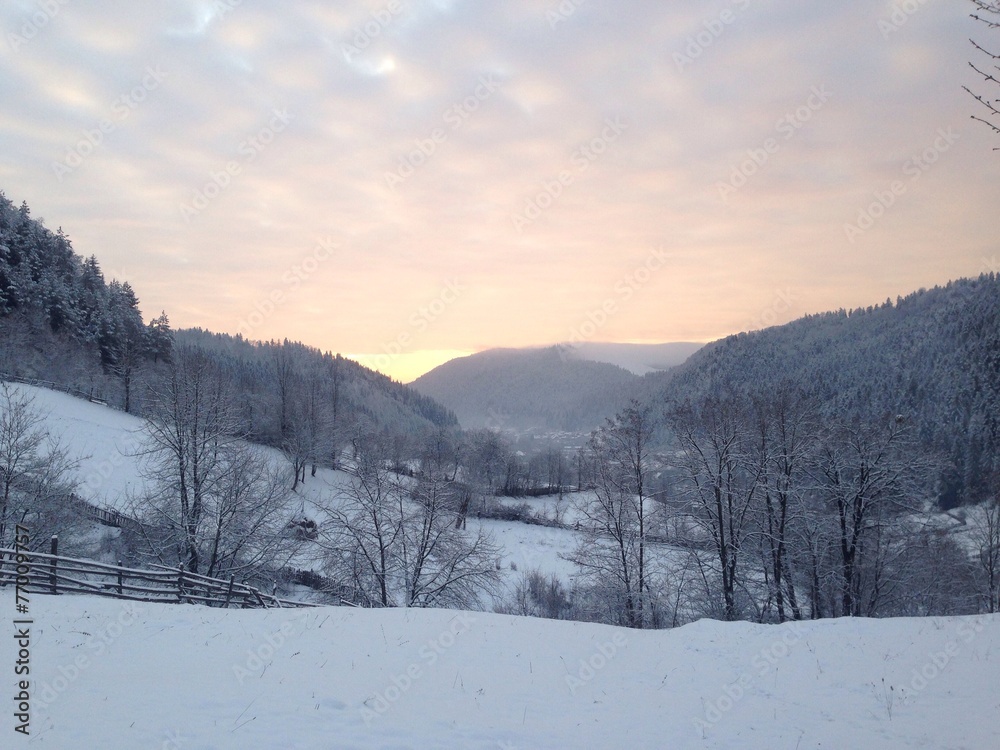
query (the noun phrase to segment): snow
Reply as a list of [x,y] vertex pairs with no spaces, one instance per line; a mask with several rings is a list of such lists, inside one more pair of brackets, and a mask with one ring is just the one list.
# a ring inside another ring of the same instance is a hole
[[[47,429],[79,466],[75,476],[79,483],[78,495],[100,506],[127,511],[129,496],[141,494],[144,486],[142,463],[146,420],[111,408],[48,389],[17,384],[7,384],[15,391],[28,394],[33,400],[33,406],[44,416]],[[304,512],[315,518],[321,513],[315,508],[316,502],[328,496],[349,481],[349,476],[343,472],[319,468],[316,477],[310,477],[297,495],[297,504],[291,511],[299,516]],[[287,466],[288,462],[279,451],[267,448],[267,452],[276,465]]]
[[572,553],[578,544],[579,536],[575,531],[559,528],[524,524],[519,522],[468,518],[467,529],[474,533],[480,525],[488,532],[504,551],[500,567],[508,573],[508,582],[520,580],[521,574],[537,569],[546,575],[555,574],[566,583],[575,571],[574,566],[562,557]]
[[[80,483],[78,494],[98,505],[128,512],[129,496],[142,494],[142,451],[145,420],[108,407],[44,388],[12,384],[9,386],[34,398],[34,405],[45,417],[47,429],[79,464],[77,478]],[[527,525],[523,523],[470,519],[467,527],[473,531],[480,522],[504,548],[504,555],[500,562],[510,590],[520,581],[522,573],[537,568],[545,574],[556,573],[567,583],[574,567],[559,556],[568,553],[575,547],[578,537],[572,530]],[[334,495],[350,482],[350,476],[344,472],[319,467],[316,477],[309,476],[294,495],[289,511],[290,518],[306,516],[321,523],[327,518],[322,509]],[[506,499],[507,504],[528,503],[537,514],[548,517],[555,516],[556,498]],[[311,553],[307,547],[292,563],[303,568],[312,567]],[[569,495],[560,506],[566,521],[574,518]],[[288,462],[277,450],[266,449],[276,465],[287,466]]]
[[26,394],[33,399],[33,407],[43,415],[49,432],[79,465],[76,478],[80,485],[78,495],[101,505],[120,509],[127,495],[137,488],[139,481],[139,461],[137,454],[141,449],[144,420],[114,409],[66,394],[37,387],[15,384],[6,384],[13,392]]
[[[670,631],[640,632],[599,625],[442,610],[364,610],[348,608],[254,611],[127,603],[87,597],[31,596],[31,745],[54,748],[139,748],[179,750],[303,748],[485,748],[496,750],[555,748],[1000,748],[1000,701],[993,653],[1000,641],[1000,616],[880,620],[845,619],[773,626],[703,621]],[[30,388],[53,433],[80,462],[81,495],[115,507],[142,482],[137,453],[143,420],[59,393]],[[469,518],[470,531],[482,524],[503,547],[502,568],[511,586],[533,568],[568,579],[574,568],[564,559],[580,538],[573,530]],[[314,506],[349,479],[341,472],[323,470],[308,479],[290,512],[317,515]],[[0,700],[14,697],[15,638],[0,638]],[[10,629],[15,618],[13,591],[0,589],[0,613]],[[554,514],[555,498],[526,500],[540,515]],[[13,719],[8,709],[4,734],[13,734]]]
[[[331,748],[476,748],[495,750],[558,748],[987,748],[1000,746],[1000,693],[995,689],[1000,617],[875,620],[845,619],[774,626],[704,621],[669,631],[632,631],[606,626],[443,610],[365,610],[346,608],[253,611],[213,609],[189,605],[130,604],[88,596],[31,596],[31,745],[52,748],[172,748],[176,750]],[[14,638],[3,638],[1,663],[14,665]],[[1,591],[0,612],[14,613],[13,592]],[[13,689],[11,676],[0,689],[1,696]]]

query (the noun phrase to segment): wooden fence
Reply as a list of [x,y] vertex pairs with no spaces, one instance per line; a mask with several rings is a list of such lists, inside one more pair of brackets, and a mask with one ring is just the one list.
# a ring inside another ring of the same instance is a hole
[[101,507],[71,492],[66,498],[66,502],[75,508],[83,516],[105,526],[117,528],[139,534],[143,532],[144,524],[135,518],[112,508]]
[[69,394],[101,405],[108,406],[107,401],[94,395],[92,391],[89,393],[66,385],[49,381],[18,376],[0,371],[0,380],[18,383],[45,388]]
[[[322,605],[283,599],[231,578],[227,580],[213,578],[186,571],[183,566],[177,568],[135,569],[92,561],[36,552],[21,553],[28,561],[18,565],[18,551],[0,547],[0,587],[15,583],[26,584],[28,592],[39,594],[87,594],[134,601],[166,603],[188,603],[227,608],[313,607]],[[53,552],[58,551],[53,539]]]

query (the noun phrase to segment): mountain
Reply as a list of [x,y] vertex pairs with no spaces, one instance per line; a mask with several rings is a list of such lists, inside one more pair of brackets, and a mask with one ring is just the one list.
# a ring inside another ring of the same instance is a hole
[[[417,435],[437,427],[458,427],[455,415],[431,398],[342,356],[324,352],[297,342],[258,342],[231,335],[214,333],[200,329],[182,329],[175,333],[175,346],[202,353],[216,363],[229,379],[245,404],[246,430],[252,438],[267,445],[280,446],[287,442],[289,430],[294,431],[311,419],[338,431],[341,443],[358,430],[388,432],[398,435]],[[284,411],[289,415],[286,435],[282,435],[279,415]],[[281,394],[285,394],[284,410],[281,404]]]
[[[243,405],[244,428],[251,437],[271,445],[285,445],[305,410],[324,429],[315,432],[338,432],[337,442],[345,440],[356,430],[373,430],[399,435],[457,426],[454,415],[433,400],[351,360],[294,342],[256,342],[197,329],[172,331],[166,312],[144,324],[139,298],[127,281],[106,281],[96,257],[83,258],[74,252],[70,239],[60,230],[52,232],[33,216],[26,202],[18,208],[0,191],[0,374],[55,383],[140,416],[145,416],[149,390],[159,388],[184,355],[204,355]],[[280,378],[281,401],[276,400]]]
[[588,430],[600,424],[607,415],[612,414],[625,403],[638,376],[619,366],[579,358],[571,348],[555,346],[541,349],[494,349],[449,361],[417,379],[411,385],[419,392],[440,402],[453,411],[464,428],[486,427],[520,429],[537,428],[572,430]]
[[55,380],[96,395],[127,401],[131,374],[145,362],[161,359],[169,345],[169,324],[164,314],[145,327],[136,294],[127,282],[106,281],[95,256],[85,259],[75,253],[68,237],[60,229],[53,233],[33,217],[26,202],[18,208],[0,190],[0,371],[23,376]]
[[704,343],[683,342],[655,344],[641,344],[594,342],[572,343],[569,350],[575,357],[583,360],[613,364],[640,376],[669,369],[683,363],[694,353],[703,347]]
[[1000,276],[986,273],[978,278],[960,280],[871,307],[807,316],[782,326],[731,336],[708,345],[672,371],[645,376],[636,392],[648,403],[693,400],[722,389],[743,393],[763,392],[788,383],[810,394],[824,414],[869,421],[890,413],[913,421],[925,446],[937,452],[945,464],[941,479],[940,495],[943,507],[977,500],[1000,470]]
[[517,429],[538,429],[590,431],[626,404],[644,374],[664,371],[681,363],[704,345],[699,343],[630,344],[584,342],[541,348],[515,348],[493,349],[449,361],[410,383],[417,390],[453,410],[464,428],[487,427]]

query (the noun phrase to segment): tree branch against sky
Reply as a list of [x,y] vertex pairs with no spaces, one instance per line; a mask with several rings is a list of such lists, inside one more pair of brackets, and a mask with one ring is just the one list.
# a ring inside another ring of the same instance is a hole
[[[1000,135],[1000,46],[996,38],[1000,29],[1000,4],[995,0],[970,0],[977,9],[970,15],[994,32],[991,42],[984,46],[974,39],[969,40],[978,53],[975,61],[970,61],[969,65],[983,80],[982,87],[972,89],[967,86],[962,86],[982,107],[979,114],[973,114],[971,118],[982,123],[991,129],[995,134]],[[993,149],[1000,151],[1000,146]]]

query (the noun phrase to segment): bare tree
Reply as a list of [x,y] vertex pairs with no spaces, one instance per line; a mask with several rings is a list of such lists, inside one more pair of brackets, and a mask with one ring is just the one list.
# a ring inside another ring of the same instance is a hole
[[870,615],[876,612],[885,584],[886,561],[894,542],[895,518],[904,511],[922,512],[932,490],[932,467],[913,440],[905,417],[895,416],[874,425],[841,425],[826,431],[815,469],[820,493],[835,516],[837,527],[836,543],[840,578],[840,614],[850,616]]
[[811,405],[805,395],[787,386],[781,386],[766,396],[759,396],[753,400],[754,439],[758,454],[757,462],[762,469],[760,478],[762,509],[757,515],[759,532],[766,559],[764,571],[780,622],[802,617],[792,569],[792,557],[789,553],[793,524],[802,515],[802,495],[806,491],[807,477],[805,467],[815,448],[818,424]]
[[349,487],[339,494],[325,510],[332,521],[321,527],[320,542],[326,553],[326,563],[334,577],[347,580],[351,588],[357,592],[360,603],[370,606],[394,606],[390,582],[395,570],[394,549],[402,530],[394,512],[403,491],[397,479],[389,470],[379,452],[364,445],[358,452]]
[[479,604],[482,593],[496,593],[501,577],[494,564],[502,552],[481,527],[474,533],[466,532],[459,518],[462,489],[440,478],[423,478],[416,485],[408,502],[402,496],[398,497],[401,532],[396,552],[403,581],[405,606],[438,606],[470,608]]
[[649,552],[648,528],[651,498],[648,493],[648,475],[651,469],[650,443],[654,432],[649,409],[633,403],[593,434],[590,444],[595,470],[595,492],[580,499],[579,508],[583,537],[576,549],[568,558],[578,566],[584,578],[613,597],[622,614],[623,624],[629,627],[642,628],[654,623],[652,573]]
[[33,549],[45,544],[52,535],[65,534],[79,527],[82,517],[72,499],[75,484],[71,478],[78,464],[69,459],[64,448],[47,433],[45,413],[35,404],[35,398],[20,387],[3,382],[0,386],[0,547],[12,547],[16,523],[30,527]]
[[1000,612],[1000,474],[993,476],[991,496],[978,508],[971,510],[974,514],[970,536],[973,547],[973,552],[979,575],[979,593],[984,602],[984,610],[990,613]]
[[[687,499],[692,518],[710,541],[718,564],[717,574],[722,601],[722,616],[729,621],[741,617],[736,595],[746,586],[740,562],[752,527],[754,507],[760,491],[763,468],[759,455],[754,451],[744,403],[733,396],[711,396],[694,405],[689,404],[672,409],[668,415],[668,422],[676,439],[680,466],[680,490]],[[702,574],[707,592],[711,592],[715,586],[706,574]]]
[[[972,118],[986,125],[1000,136],[1000,100],[997,89],[1000,85],[1000,64],[1000,53],[986,49],[974,40],[969,41],[981,56],[989,60],[988,66],[969,62],[970,67],[982,78],[990,93],[980,94],[966,86],[962,86],[987,112],[982,116],[973,115]],[[970,0],[976,9],[970,16],[993,30],[1000,29],[1000,5],[994,0]],[[993,150],[1000,150],[999,146]]]
[[507,458],[511,448],[507,441],[498,431],[490,429],[480,429],[468,433],[468,448],[465,452],[470,481],[482,488],[485,494],[493,494],[503,487],[508,477],[508,463]]
[[355,589],[358,602],[370,606],[474,606],[482,594],[491,592],[500,580],[494,564],[500,552],[490,538],[481,532],[473,534],[459,528],[458,488],[441,477],[413,481],[392,472],[391,447],[385,439],[368,436],[361,443],[350,485],[324,508],[331,521],[323,525],[319,539],[330,573]]
[[[209,359],[198,350],[182,349],[176,352],[169,374],[161,388],[150,394],[151,417],[147,423],[149,443],[145,453],[145,473],[153,494],[143,500],[146,507],[140,508],[157,525],[171,530],[170,539],[179,561],[184,563],[191,572],[199,572],[203,552],[202,539],[208,502],[225,472],[225,457],[238,441],[238,419],[224,379]],[[164,549],[153,549],[154,554],[163,555]]]
[[241,442],[230,447],[219,466],[220,475],[205,513],[204,544],[205,574],[210,576],[253,572],[279,564],[299,546],[288,532],[289,498],[285,474],[270,460],[264,448]]

